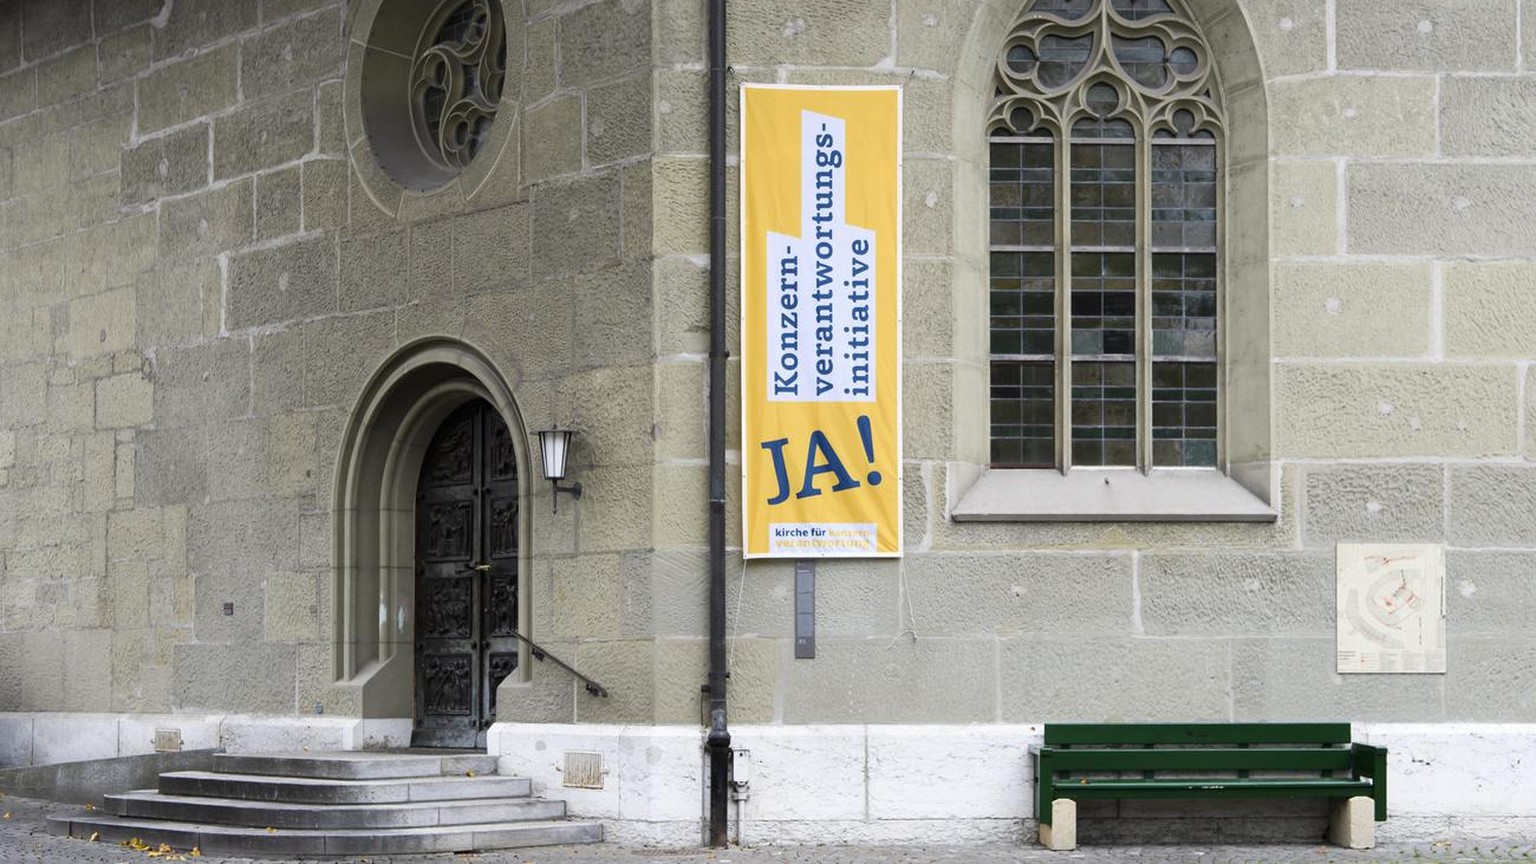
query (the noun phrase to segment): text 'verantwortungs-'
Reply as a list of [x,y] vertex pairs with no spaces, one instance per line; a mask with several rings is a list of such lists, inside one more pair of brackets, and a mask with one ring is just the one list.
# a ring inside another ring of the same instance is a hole
[[768,400],[837,402],[875,401],[874,232],[846,223],[845,123],[838,118],[804,110],[801,116],[801,234],[797,237],[767,232],[767,344]]

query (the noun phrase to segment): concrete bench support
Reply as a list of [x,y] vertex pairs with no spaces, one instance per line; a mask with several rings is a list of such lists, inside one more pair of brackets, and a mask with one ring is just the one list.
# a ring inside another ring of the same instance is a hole
[[1069,851],[1077,848],[1077,834],[1076,827],[1077,807],[1076,802],[1070,799],[1056,798],[1051,804],[1051,820],[1049,824],[1042,820],[1039,826],[1039,838],[1042,845],[1054,851]]
[[1374,833],[1375,823],[1373,813],[1374,804],[1372,798],[1360,796],[1336,801],[1332,806],[1328,836],[1331,843],[1353,849],[1370,849],[1374,847]]

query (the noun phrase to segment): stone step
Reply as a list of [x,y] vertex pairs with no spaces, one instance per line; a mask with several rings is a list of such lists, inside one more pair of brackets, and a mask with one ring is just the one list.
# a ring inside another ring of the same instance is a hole
[[307,804],[164,795],[151,789],[104,796],[103,812],[121,817],[282,829],[348,829],[430,827],[561,819],[566,815],[564,801],[527,798],[500,798],[382,804],[352,804],[319,807]]
[[497,774],[497,758],[483,754],[424,754],[369,751],[315,753],[303,752],[251,754],[219,754],[214,757],[214,770],[220,773],[267,775],[349,780],[414,778],[440,776],[484,776]]
[[476,825],[354,830],[287,830],[137,819],[95,814],[50,818],[50,831],[59,835],[88,838],[95,834],[99,843],[117,843],[135,838],[154,847],[164,843],[183,853],[197,847],[203,855],[261,856],[338,856],[454,852],[602,842],[602,826],[597,823],[562,821],[488,823]]
[[376,804],[456,800],[501,797],[527,797],[531,791],[530,781],[525,778],[492,775],[483,777],[441,776],[371,780],[346,780],[186,771],[160,774],[159,791],[166,795],[323,805],[340,804]]

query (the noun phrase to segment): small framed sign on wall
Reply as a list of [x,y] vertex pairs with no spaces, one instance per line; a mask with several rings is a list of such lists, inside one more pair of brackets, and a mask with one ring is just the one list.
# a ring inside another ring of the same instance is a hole
[[1445,673],[1446,667],[1444,546],[1437,544],[1341,544],[1337,545],[1337,672],[1342,673]]

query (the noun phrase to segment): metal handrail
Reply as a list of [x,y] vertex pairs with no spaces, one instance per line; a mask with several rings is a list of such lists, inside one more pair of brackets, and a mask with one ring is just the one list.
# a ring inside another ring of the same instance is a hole
[[609,694],[607,690],[595,681],[581,673],[521,633],[514,631],[512,635],[529,646],[535,659],[542,662],[547,659],[579,679],[583,684],[586,691],[593,695],[606,698]]

